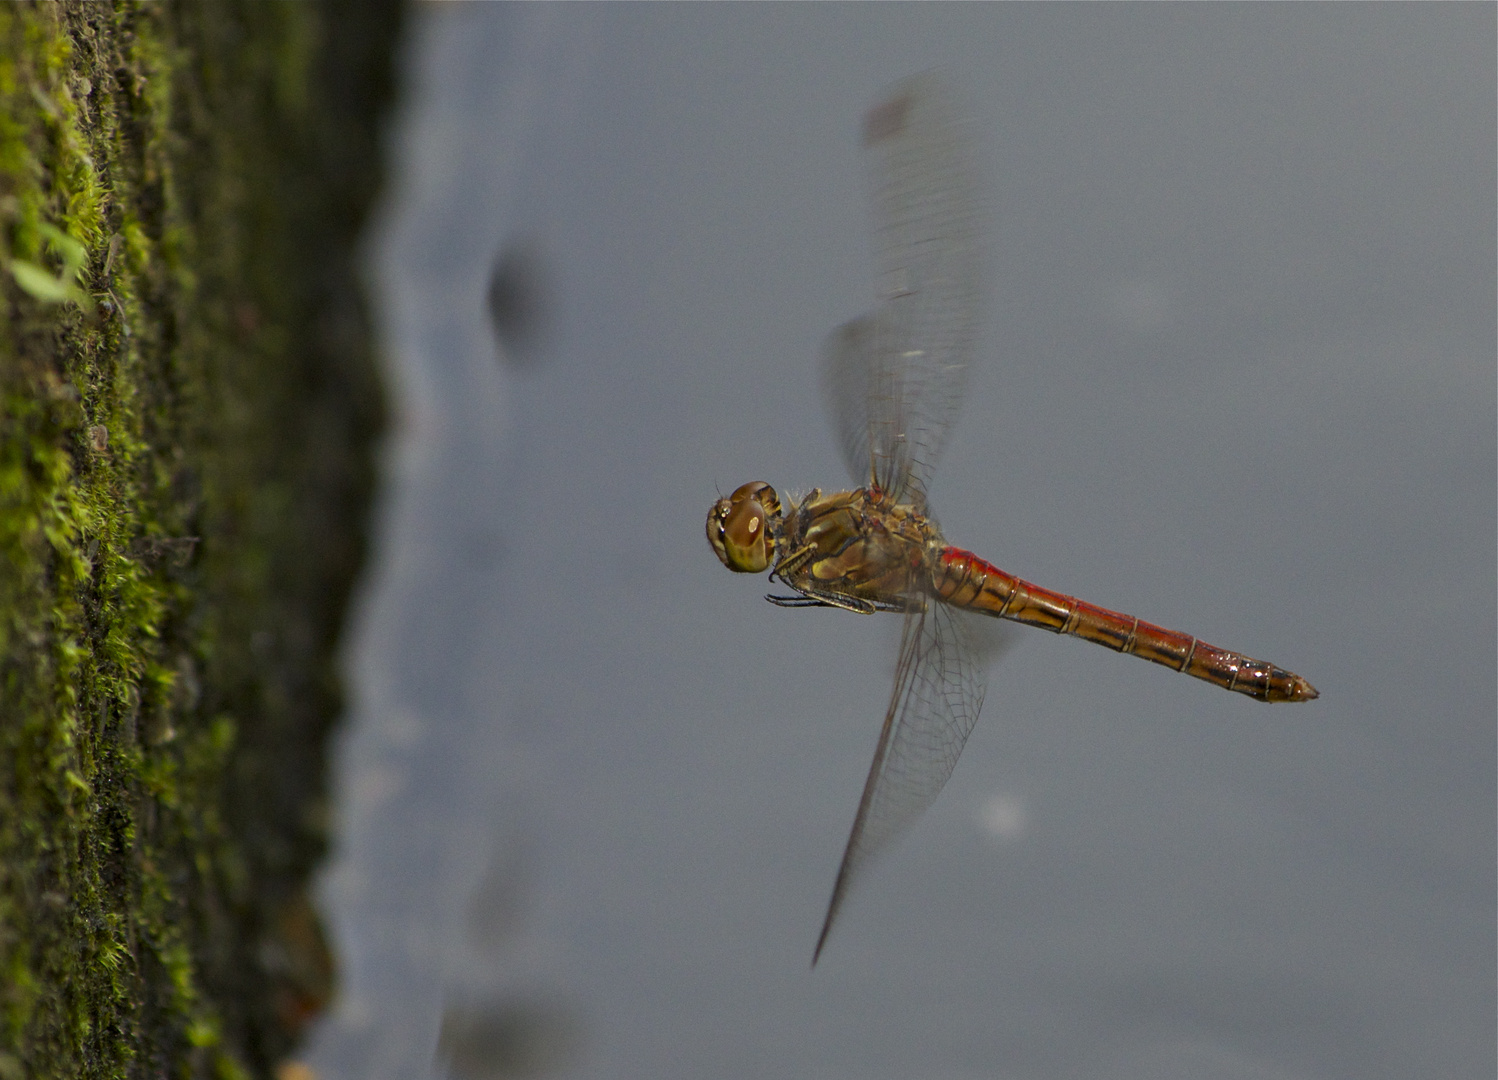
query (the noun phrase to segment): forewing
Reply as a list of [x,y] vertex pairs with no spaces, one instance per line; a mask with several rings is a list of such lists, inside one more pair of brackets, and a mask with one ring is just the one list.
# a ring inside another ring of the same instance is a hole
[[961,614],[934,602],[905,616],[891,699],[813,958],[815,964],[856,874],[868,859],[928,808],[948,779],[980,712],[986,684],[986,671],[976,659]]
[[834,423],[856,481],[870,477],[898,500],[923,504],[929,483],[962,397],[977,330],[982,286],[982,251],[978,180],[971,133],[940,81],[928,73],[900,82],[865,118],[863,134],[868,192],[874,219],[878,306],[874,313],[840,327],[826,345],[824,368]]
[[874,361],[873,350],[877,342],[873,316],[863,316],[842,325],[827,338],[823,348],[823,396],[850,476],[857,486],[867,486],[876,482],[872,469],[870,449],[870,430],[873,425],[869,405],[870,401],[887,401],[894,388],[881,388],[875,384],[882,367]]

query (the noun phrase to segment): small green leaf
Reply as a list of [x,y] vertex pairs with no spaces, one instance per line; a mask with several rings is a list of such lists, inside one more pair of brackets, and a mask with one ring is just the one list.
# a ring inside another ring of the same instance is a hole
[[21,259],[12,259],[10,266],[11,274],[21,288],[36,299],[49,303],[63,303],[70,299],[76,288],[66,281],[54,277],[36,264]]
[[92,298],[68,278],[76,275],[70,274],[60,278],[54,277],[41,267],[26,260],[12,259],[10,263],[11,274],[24,292],[45,303],[74,303],[86,311],[92,311],[94,306]]
[[49,224],[39,223],[38,230],[63,260],[63,271],[60,277],[64,280],[75,279],[87,260],[87,251],[83,244],[65,232]]

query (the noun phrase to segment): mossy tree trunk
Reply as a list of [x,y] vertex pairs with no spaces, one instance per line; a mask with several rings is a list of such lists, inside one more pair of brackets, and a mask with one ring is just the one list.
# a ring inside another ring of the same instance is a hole
[[341,703],[333,654],[364,545],[382,403],[352,251],[380,176],[376,123],[390,96],[397,2],[340,4],[16,5],[0,6],[0,1077],[268,1075],[329,993],[329,973],[305,885],[325,847],[327,746]]

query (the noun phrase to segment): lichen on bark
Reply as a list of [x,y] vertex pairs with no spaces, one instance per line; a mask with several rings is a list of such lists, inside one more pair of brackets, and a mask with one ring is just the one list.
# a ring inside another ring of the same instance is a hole
[[364,547],[383,403],[356,272],[355,242],[380,178],[377,120],[390,97],[398,3],[23,5],[0,6],[0,1077],[269,1075],[331,990],[305,883],[325,848],[325,755],[341,701],[333,653]]

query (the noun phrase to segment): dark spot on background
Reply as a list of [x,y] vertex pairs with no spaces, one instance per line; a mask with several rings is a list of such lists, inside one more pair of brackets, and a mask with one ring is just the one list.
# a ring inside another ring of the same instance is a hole
[[557,1070],[575,1060],[578,1043],[578,1025],[569,1010],[559,1005],[521,999],[468,1005],[450,1004],[444,1012],[437,1056],[445,1064],[447,1075],[457,1080],[498,1080],[502,1078],[540,1076]]
[[528,366],[535,361],[550,325],[551,280],[534,238],[508,238],[497,253],[492,270],[486,297],[488,312],[503,358],[514,366]]

